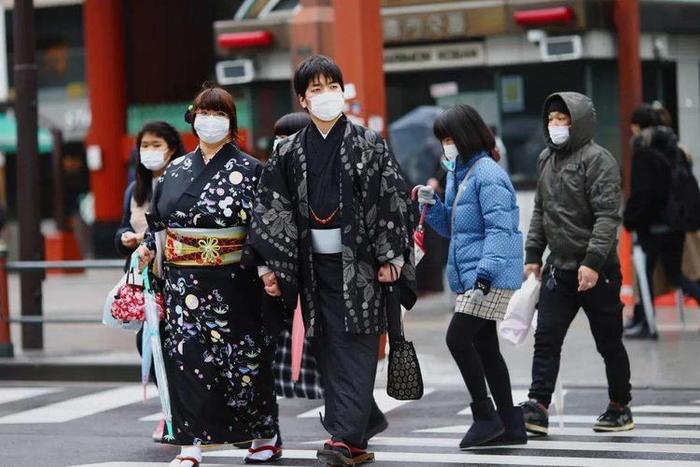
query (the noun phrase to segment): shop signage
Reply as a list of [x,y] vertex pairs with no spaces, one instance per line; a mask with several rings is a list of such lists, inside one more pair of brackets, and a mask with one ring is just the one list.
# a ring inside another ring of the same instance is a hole
[[436,41],[499,34],[506,31],[505,10],[502,6],[494,7],[456,9],[453,5],[441,5],[427,4],[414,7],[396,8],[384,8],[383,13],[383,30],[385,43],[414,42],[431,40]]
[[448,44],[428,46],[384,48],[384,70],[388,72],[411,71],[415,70],[432,69],[453,67],[478,66],[485,64],[485,53],[484,44],[480,42],[471,42],[467,43]]

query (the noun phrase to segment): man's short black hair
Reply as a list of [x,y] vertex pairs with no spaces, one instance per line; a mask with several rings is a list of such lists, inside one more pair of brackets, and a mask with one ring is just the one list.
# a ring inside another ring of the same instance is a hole
[[298,96],[304,96],[309,85],[316,78],[323,76],[332,82],[337,82],[344,91],[344,85],[342,73],[339,67],[331,58],[321,55],[313,55],[302,62],[298,67],[294,75],[294,87],[295,91]]
[[312,122],[307,112],[293,112],[295,113],[290,113],[283,116],[274,124],[273,131],[275,136],[282,136],[287,137],[299,131]]
[[570,116],[570,112],[566,104],[563,99],[559,96],[554,96],[550,101],[548,110],[548,114],[553,112],[557,112],[565,114]]
[[634,110],[631,116],[631,124],[635,124],[639,125],[642,130],[648,127],[655,126],[659,125],[659,117],[657,111],[651,105],[647,104],[642,104]]

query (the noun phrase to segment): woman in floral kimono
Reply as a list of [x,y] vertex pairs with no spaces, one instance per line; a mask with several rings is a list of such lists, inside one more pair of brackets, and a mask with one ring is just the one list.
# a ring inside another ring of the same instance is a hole
[[157,186],[149,219],[149,235],[139,251],[143,263],[162,253],[162,271],[167,312],[163,342],[163,348],[173,415],[174,440],[162,441],[181,446],[181,453],[170,463],[171,467],[195,467],[202,461],[201,445],[254,442],[246,461],[250,463],[269,461],[281,457],[281,443],[278,438],[277,411],[272,370],[273,343],[272,334],[264,319],[262,285],[255,270],[247,270],[240,267],[242,248],[245,243],[261,167],[258,161],[240,151],[235,144],[237,128],[235,105],[232,96],[221,88],[206,88],[198,95],[192,106],[193,128],[200,141],[198,149],[176,161],[167,170]]

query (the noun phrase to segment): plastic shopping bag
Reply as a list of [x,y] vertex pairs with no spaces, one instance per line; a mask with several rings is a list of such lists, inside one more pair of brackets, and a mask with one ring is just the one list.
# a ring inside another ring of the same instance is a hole
[[500,337],[515,345],[519,345],[523,343],[527,337],[532,326],[541,286],[541,282],[532,274],[530,274],[519,290],[514,293],[509,302],[504,320],[499,324],[499,333]]
[[107,295],[103,309],[103,315],[102,320],[103,324],[109,327],[125,330],[136,331],[141,327],[142,323],[139,321],[124,321],[116,319],[112,314],[112,307],[119,294],[120,289],[127,283],[129,273],[123,275],[120,280]]

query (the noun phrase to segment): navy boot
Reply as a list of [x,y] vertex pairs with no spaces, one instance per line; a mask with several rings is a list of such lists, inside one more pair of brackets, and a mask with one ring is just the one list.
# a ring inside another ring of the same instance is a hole
[[506,412],[498,410],[499,415],[505,426],[505,430],[503,434],[484,444],[489,446],[498,445],[520,445],[527,444],[528,439],[524,421],[522,408],[517,406]]
[[460,443],[460,449],[465,449],[486,443],[503,434],[505,430],[504,425],[495,409],[491,398],[487,398],[486,400],[470,404],[473,417],[473,423]]

